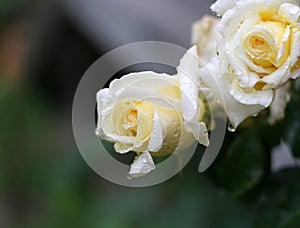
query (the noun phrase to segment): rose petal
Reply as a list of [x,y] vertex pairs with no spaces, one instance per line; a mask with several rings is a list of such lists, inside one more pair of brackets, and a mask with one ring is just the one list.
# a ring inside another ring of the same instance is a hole
[[290,55],[282,66],[273,73],[262,79],[261,81],[266,82],[270,88],[277,88],[286,82],[291,78],[295,79],[295,78],[299,77],[299,71],[291,72],[292,67],[296,64],[300,56],[299,49],[300,51],[300,31],[296,31],[298,32],[293,32],[293,38],[291,44],[291,51]]
[[164,138],[164,132],[162,124],[160,119],[157,113],[157,111],[155,111],[154,116],[153,125],[152,134],[150,138],[148,146],[148,150],[151,152],[156,152],[160,150],[163,144]]
[[185,124],[185,128],[191,131],[196,140],[201,144],[205,146],[208,146],[209,144],[209,137],[207,128],[205,123],[203,122],[189,122]]
[[155,169],[155,165],[151,156],[149,152],[147,151],[145,151],[135,158],[134,162],[131,165],[131,167],[128,176],[130,178],[134,178],[146,175],[147,174],[151,171]]
[[198,76],[199,65],[197,51],[197,47],[193,46],[192,48],[187,51],[187,52],[180,61],[180,63],[177,69],[179,77],[181,94],[181,98],[183,115],[184,120],[189,121],[193,119],[197,115],[198,105]]
[[239,102],[232,97],[229,93],[230,89],[232,88],[231,85],[232,76],[228,75],[223,75],[220,71],[220,63],[218,58],[213,58],[211,62],[202,67],[199,73],[201,80],[208,86],[209,86],[214,93],[217,99],[223,107],[233,127],[237,128],[239,124],[243,121],[248,117],[256,114],[260,111],[266,107],[259,105],[246,105]]
[[222,16],[226,11],[232,8],[237,4],[235,3],[239,0],[220,0],[216,1],[211,7],[211,10],[216,13],[217,13],[218,16]]
[[289,21],[291,23],[299,23],[300,11],[299,4],[298,6],[294,4],[287,3],[283,3],[280,7],[278,12],[279,16],[280,16],[285,20]]
[[199,110],[199,78],[198,73],[200,68],[199,63],[199,59],[196,46],[189,49],[182,59],[181,59],[179,67],[177,68],[179,77],[181,93],[182,110],[183,114],[184,124],[185,130],[192,132],[196,140],[203,145],[207,146],[209,141],[208,136],[207,129],[205,124],[199,122],[200,118],[200,111],[202,112],[205,110]]
[[113,94],[118,91],[124,88],[129,87],[143,87],[152,88],[154,89],[160,86],[165,86],[176,85],[177,83],[177,79],[172,76],[163,73],[161,74],[150,71],[145,71],[143,72],[131,73],[122,77],[122,78],[112,81],[109,87],[109,88]]
[[269,90],[256,91],[253,89],[249,92],[244,91],[243,88],[242,89],[236,81],[238,80],[233,80],[233,82],[231,88],[229,92],[236,100],[243,104],[250,105],[260,105],[266,107],[268,107],[271,103],[273,99],[273,90],[269,89]]

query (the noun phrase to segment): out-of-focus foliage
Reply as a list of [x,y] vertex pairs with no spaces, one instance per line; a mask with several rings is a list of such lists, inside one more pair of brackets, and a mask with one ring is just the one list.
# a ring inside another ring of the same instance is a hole
[[[229,176],[241,175],[243,173],[250,173],[246,171],[251,165],[264,172],[270,167],[270,162],[267,158],[271,156],[271,150],[280,144],[281,140],[284,140],[290,147],[295,156],[299,156],[300,150],[299,146],[300,140],[300,89],[296,87],[296,83],[292,83],[291,95],[291,99],[286,110],[286,116],[284,120],[279,121],[274,125],[269,125],[267,120],[268,114],[266,111],[262,112],[258,117],[249,118],[238,131],[230,136],[227,135],[224,141],[223,150],[223,156],[220,162],[217,162],[217,164],[213,171],[218,172],[223,176],[227,172]],[[226,185],[225,183],[229,178],[223,177],[217,178]],[[238,162],[238,158],[244,159],[244,162]],[[248,158],[248,152],[252,154]],[[244,181],[248,178],[243,177]],[[242,167],[233,167],[239,165]],[[228,184],[232,187],[232,183]]]
[[217,162],[214,168],[212,169],[213,175],[217,182],[219,184],[228,190],[232,195],[238,196],[244,194],[249,190],[258,184],[264,175],[265,166],[267,158],[263,145],[261,141],[261,138],[252,131],[239,133],[237,137],[229,147],[226,152],[226,154],[221,161]]
[[[8,212],[17,218],[12,220],[9,226],[24,227],[126,227],[140,226],[147,227],[163,227],[167,226],[178,227],[186,226],[191,227],[249,227],[251,223],[251,209],[236,200],[232,200],[216,187],[202,174],[197,173],[197,167],[201,154],[197,155],[194,162],[183,170],[183,178],[176,177],[158,186],[140,189],[133,189],[117,186],[101,181],[86,165],[76,150],[71,153],[65,151],[56,144],[50,133],[54,131],[51,115],[52,111],[40,94],[28,87],[12,88],[1,83],[0,96],[1,105],[0,164],[0,194],[9,201],[13,199],[15,203]],[[22,215],[18,217],[18,209]]]
[[286,113],[286,118],[284,122],[285,128],[284,127],[285,141],[287,142],[295,156],[300,157],[300,93],[299,82],[298,85],[295,82],[292,87],[292,99],[290,103],[288,105]]
[[[1,152],[0,157],[0,176],[1,196],[6,198],[7,202],[15,201],[8,211],[13,219],[9,226],[24,227],[131,227],[135,226],[152,227],[163,227],[167,226],[178,227],[253,227],[273,227],[278,224],[282,227],[291,227],[299,221],[300,190],[299,181],[300,176],[299,169],[284,170],[278,173],[270,175],[265,173],[267,160],[265,146],[260,135],[255,134],[255,128],[248,132],[239,132],[240,136],[235,139],[235,134],[230,133],[225,144],[226,153],[221,155],[217,164],[212,167],[212,172],[217,176],[212,180],[217,181],[218,185],[213,184],[205,174],[196,173],[201,155],[201,151],[195,155],[183,172],[182,178],[177,176],[163,184],[149,188],[135,189],[120,187],[104,182],[85,165],[77,150],[67,152],[56,144],[50,133],[54,131],[51,106],[47,105],[47,100],[42,98],[40,93],[28,87],[10,87],[2,83],[0,91],[1,111],[0,122],[1,126],[0,143]],[[250,202],[236,196],[243,195],[253,189],[257,184],[261,185],[260,194]],[[234,198],[227,196],[228,191]]]
[[47,137],[50,135],[47,127],[50,123],[47,120],[50,113],[46,111],[46,105],[39,96],[32,94],[29,89],[20,88],[8,85],[1,80],[0,87],[0,123],[1,127],[0,136],[0,145],[1,157],[0,174],[2,177],[0,180],[1,186],[2,184],[1,190],[7,189],[8,193],[13,189],[18,189],[25,185],[32,186],[33,188],[37,180],[39,180],[42,171],[45,166],[38,161],[51,156],[50,152],[51,148],[48,146],[44,146],[48,144]]
[[7,18],[11,16],[12,15],[18,14],[21,10],[21,9],[25,4],[26,0],[12,0],[14,1],[8,0],[0,0],[0,28],[6,22]]
[[267,228],[280,227],[298,227],[300,219],[300,181],[300,169],[286,169],[272,175],[266,183],[263,193],[260,198],[256,212],[255,225],[257,227]]

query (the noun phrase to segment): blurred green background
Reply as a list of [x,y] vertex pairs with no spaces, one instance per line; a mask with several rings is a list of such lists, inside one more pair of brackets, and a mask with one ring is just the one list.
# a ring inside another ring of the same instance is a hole
[[296,166],[278,171],[271,171],[271,148],[279,144],[284,136],[295,156],[299,156],[300,103],[299,88],[294,86],[293,100],[289,107],[288,119],[270,128],[266,123],[263,114],[260,121],[253,128],[253,119],[249,119],[250,130],[240,130],[236,133],[228,133],[220,155],[216,163],[205,174],[197,172],[203,149],[201,146],[190,162],[183,170],[181,174],[157,186],[136,189],[118,186],[103,179],[91,170],[80,155],[73,138],[71,120],[72,99],[81,76],[95,60],[107,51],[126,43],[147,40],[157,40],[171,42],[189,48],[189,32],[191,23],[202,17],[204,13],[209,13],[209,6],[213,1],[201,1],[189,0],[185,2],[177,1],[108,1],[96,0],[82,1],[78,0],[50,1],[0,0],[0,227],[169,227],[300,227],[300,171]]

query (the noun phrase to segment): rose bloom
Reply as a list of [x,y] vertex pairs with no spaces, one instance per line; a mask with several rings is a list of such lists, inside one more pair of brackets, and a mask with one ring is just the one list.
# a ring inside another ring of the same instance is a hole
[[[193,24],[192,29],[192,44],[196,45],[198,49],[199,65],[199,69],[198,73],[200,84],[199,89],[204,92],[211,105],[212,111],[218,112],[220,107],[224,109],[231,123],[231,129],[233,130],[245,119],[250,116],[254,115],[264,107],[256,105],[249,105],[243,104],[236,100],[230,93],[232,86],[232,76],[223,74],[220,64],[220,61],[217,54],[217,40],[221,38],[221,34],[216,31],[216,26],[219,20],[211,16],[205,16]],[[277,106],[280,101],[280,106],[279,106],[273,110],[276,110],[272,116],[272,122],[274,122],[278,119],[282,118],[283,108],[285,108],[284,99],[277,99],[273,106]]]
[[151,156],[160,156],[172,154],[189,147],[196,140],[204,145],[208,146],[208,135],[206,124],[202,122],[205,110],[205,105],[198,96],[197,77],[194,76],[193,59],[189,51],[182,59],[178,70],[178,74],[174,76],[152,72],[147,72],[131,73],[113,81],[108,88],[100,90],[97,94],[97,102],[98,120],[96,134],[104,139],[114,143],[114,147],[117,152],[122,154],[132,151],[136,152],[137,156],[131,166],[129,173],[129,177],[136,177],[144,175],[155,169],[155,165]]
[[[216,56],[211,58],[209,62],[200,70],[200,79],[210,86],[219,99],[224,99],[226,112],[232,125],[236,127],[248,116],[255,115],[261,110],[280,100],[281,106],[285,108],[284,101],[277,98],[282,96],[282,92],[287,88],[282,88],[290,79],[294,79],[298,77],[300,73],[300,26],[299,22],[300,10],[298,1],[264,0],[219,0],[211,7],[218,15],[222,17],[215,27],[219,34],[216,46]],[[278,119],[275,115],[282,115],[282,110],[276,110],[274,104],[272,108],[273,114],[271,123]],[[214,78],[209,78],[212,74]]]

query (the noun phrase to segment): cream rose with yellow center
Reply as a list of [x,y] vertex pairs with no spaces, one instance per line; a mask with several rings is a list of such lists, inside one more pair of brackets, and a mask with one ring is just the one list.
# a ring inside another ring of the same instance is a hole
[[136,152],[137,156],[130,169],[129,174],[132,178],[144,175],[155,169],[155,165],[151,156],[159,156],[170,155],[188,147],[193,144],[196,140],[204,145],[208,146],[208,135],[206,124],[202,122],[203,116],[206,110],[204,104],[198,95],[197,78],[193,73],[192,68],[185,68],[193,65],[190,50],[182,59],[178,70],[178,74],[173,76],[151,72],[132,73],[121,78],[113,81],[108,88],[100,90],[97,95],[97,102],[98,120],[96,134],[106,140],[113,142],[116,152],[123,154],[132,151]]
[[228,69],[238,81],[240,86],[244,89],[254,90],[258,91],[279,88],[291,78],[295,78],[299,76],[300,46],[300,26],[299,22],[300,10],[299,5],[294,1],[266,0],[242,0],[236,2],[235,6],[231,9],[227,10],[218,24],[216,29],[220,32],[221,37],[218,41],[218,50],[223,67]]
[[[203,81],[209,81],[206,71],[208,69],[216,75],[215,80],[221,83],[220,87],[225,98],[226,108],[229,119],[236,128],[247,116],[255,115],[261,110],[270,106],[274,98],[274,91],[279,89],[286,84],[289,80],[299,77],[300,73],[300,23],[299,19],[300,15],[299,1],[290,0],[219,0],[211,7],[219,16],[223,16],[215,27],[220,36],[217,40],[216,50],[217,56],[204,67],[200,72],[200,76]],[[210,82],[210,87],[215,87],[214,82]],[[238,113],[238,108],[240,111],[240,116]]]

